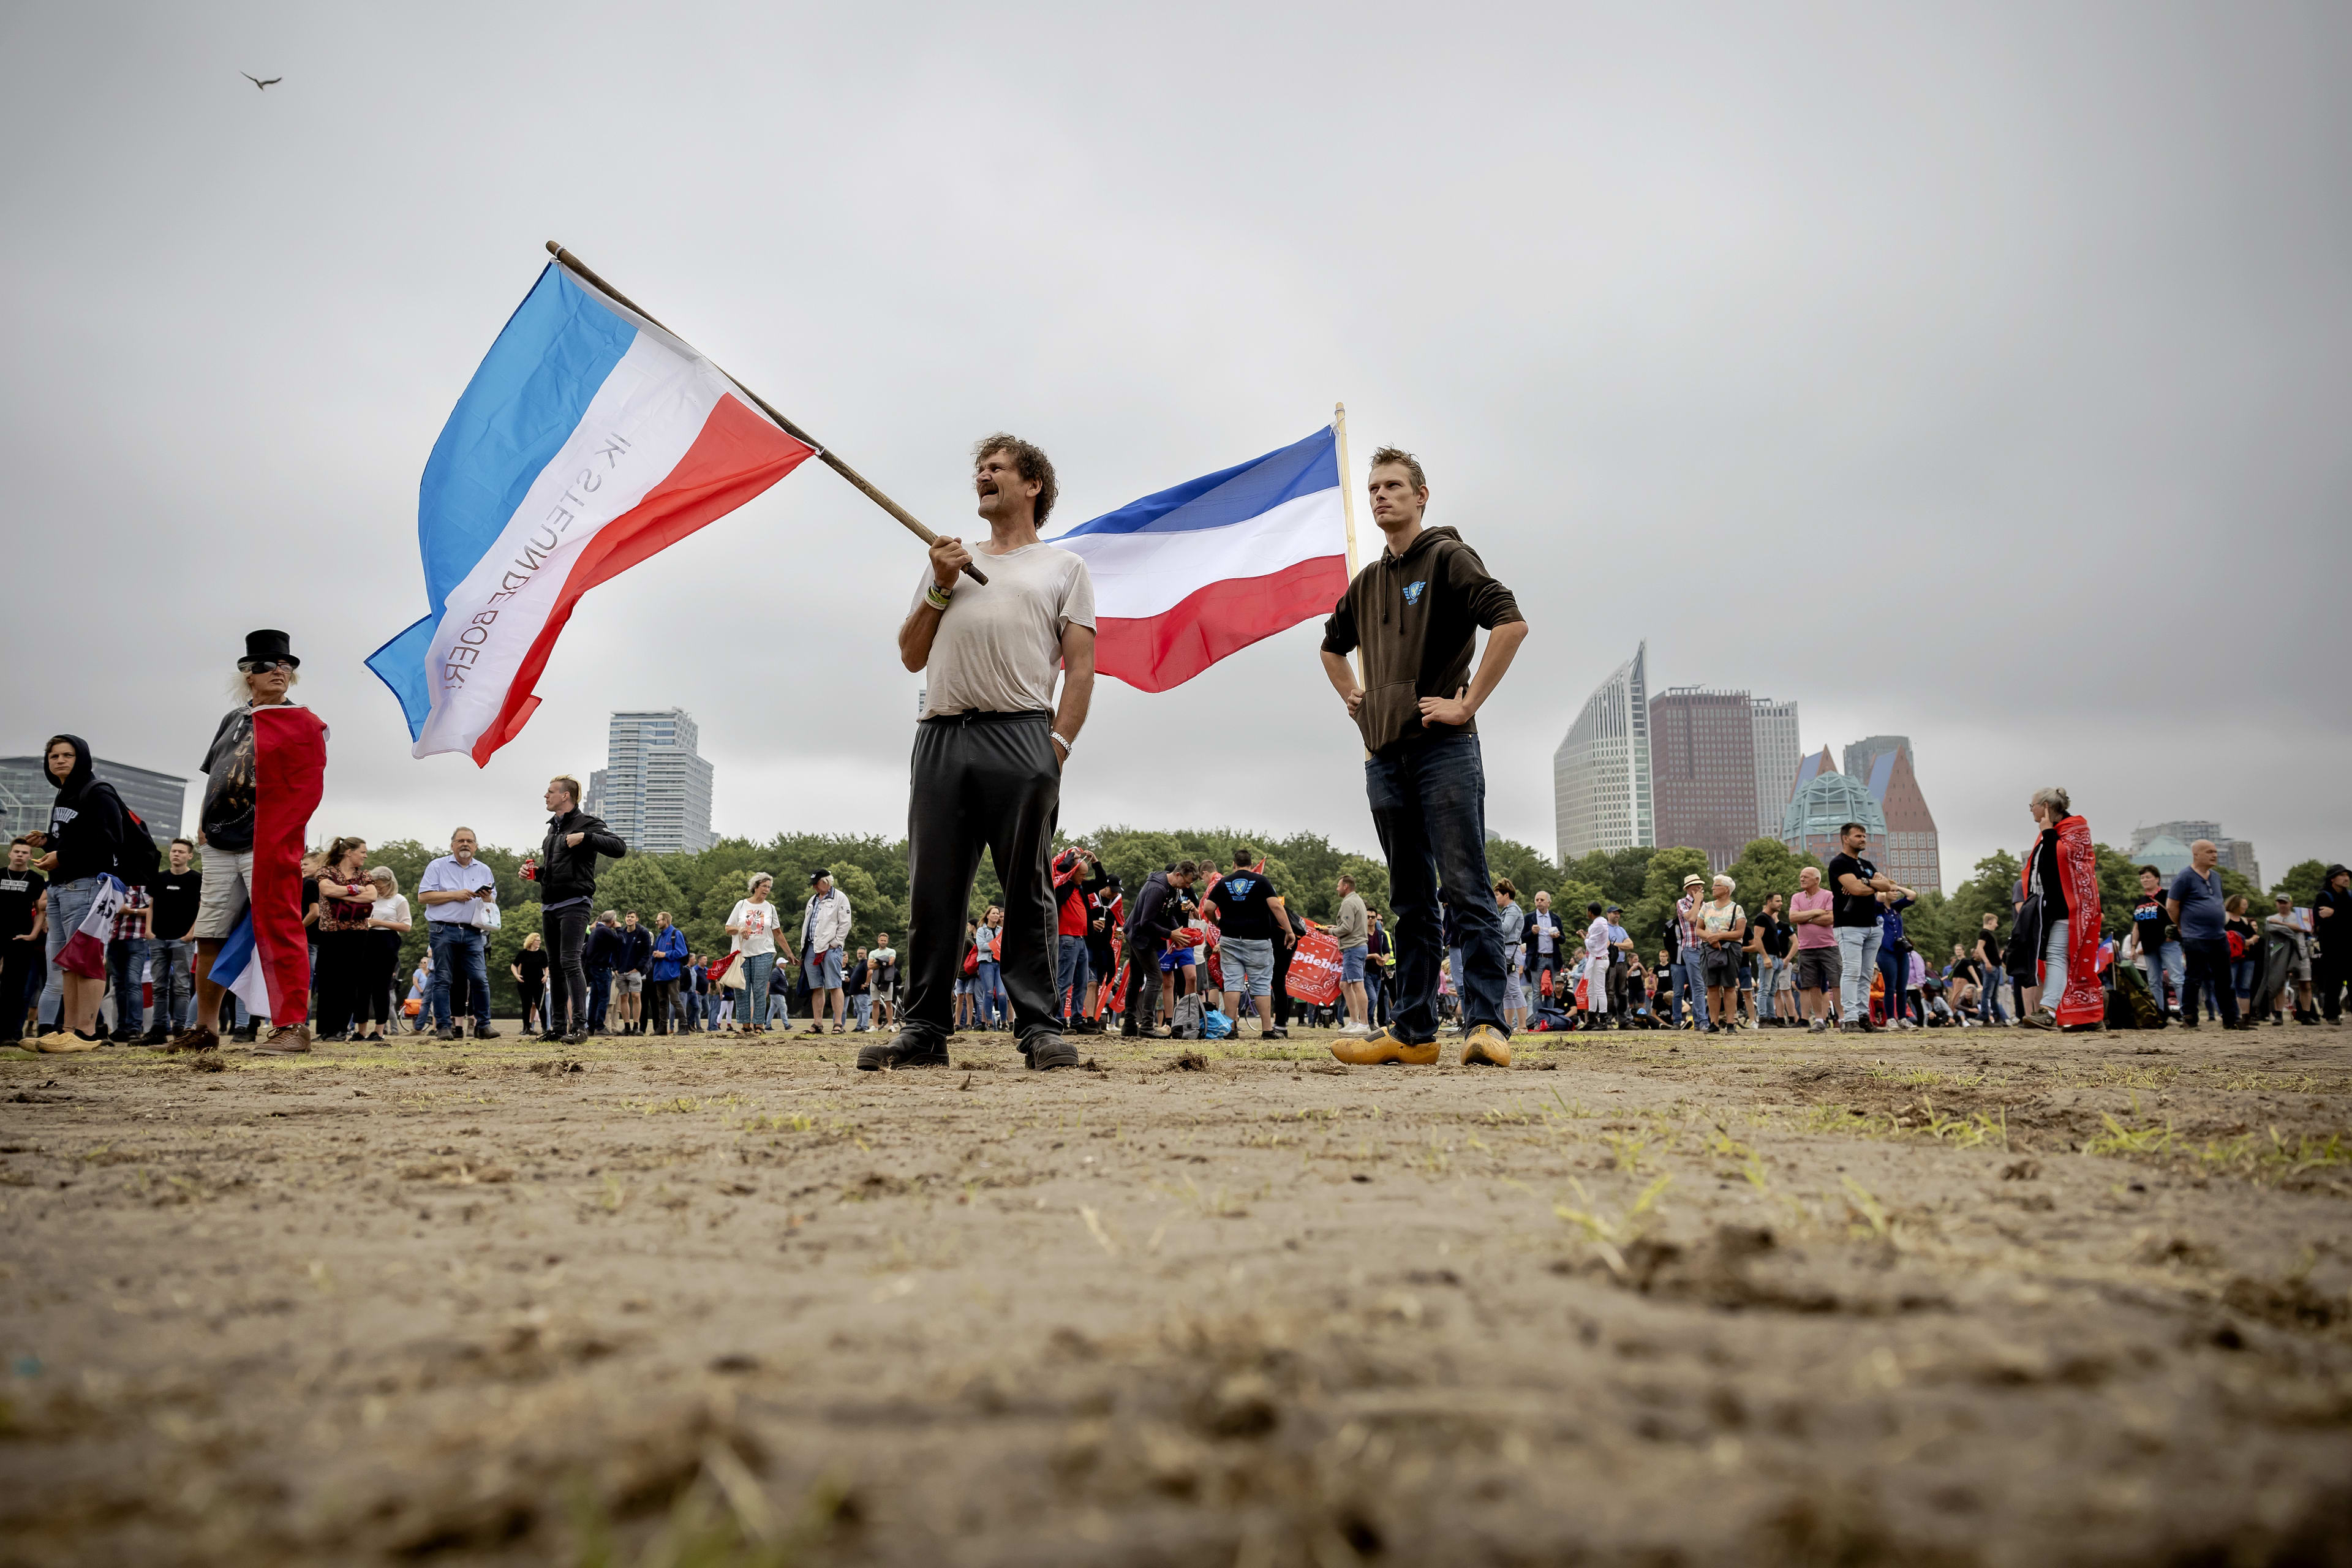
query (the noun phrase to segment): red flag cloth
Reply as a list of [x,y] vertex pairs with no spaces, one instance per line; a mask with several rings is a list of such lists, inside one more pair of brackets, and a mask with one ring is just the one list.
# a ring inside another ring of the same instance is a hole
[[1316,1006],[1331,1005],[1339,994],[1343,965],[1341,952],[1335,938],[1311,923],[1298,940],[1288,968],[1286,988],[1291,997]]
[[[2101,938],[2102,907],[2095,851],[2084,817],[2071,815],[2057,823],[2057,857],[2070,922],[2067,949],[2067,983],[2063,994],[2051,1004],[2060,1026],[2104,1022],[2106,1000],[2095,961]],[[2037,974],[2044,965],[2037,954]]]
[[300,863],[310,821],[322,796],[328,728],[310,708],[289,704],[257,707],[253,712],[256,776],[256,822],[249,892],[255,951],[267,976],[272,1024],[284,1027],[304,1024],[309,1013],[310,974],[308,942],[302,922]]

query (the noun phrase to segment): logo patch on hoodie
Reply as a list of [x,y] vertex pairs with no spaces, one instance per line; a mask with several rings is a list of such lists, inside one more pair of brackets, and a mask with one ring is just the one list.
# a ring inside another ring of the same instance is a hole
[[1402,590],[1403,598],[1408,606],[1416,605],[1426,585],[1425,580],[1406,584]]

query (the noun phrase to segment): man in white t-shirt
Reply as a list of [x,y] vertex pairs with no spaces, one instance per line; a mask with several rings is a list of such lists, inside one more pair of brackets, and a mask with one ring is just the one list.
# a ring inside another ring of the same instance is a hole
[[[1056,917],[1049,865],[1063,767],[1087,715],[1093,686],[1096,618],[1091,581],[1083,558],[1038,539],[1058,491],[1051,461],[1034,445],[1000,433],[975,447],[973,479],[979,510],[992,534],[975,553],[952,536],[939,539],[898,638],[903,667],[925,676],[925,708],[910,760],[909,909],[903,1025],[889,1042],[861,1048],[860,1069],[945,1065],[971,892],[981,851],[990,852],[1005,897],[1001,972],[1021,1048],[1035,1070],[1076,1066],[1079,1055],[1060,1034],[1055,994]],[[971,563],[990,579],[985,586],[960,574]]]
[[1601,904],[1594,900],[1587,905],[1588,924],[1583,942],[1583,977],[1586,986],[1585,1010],[1589,1020],[1605,1018],[1609,1012],[1607,979],[1611,947],[1610,923]]

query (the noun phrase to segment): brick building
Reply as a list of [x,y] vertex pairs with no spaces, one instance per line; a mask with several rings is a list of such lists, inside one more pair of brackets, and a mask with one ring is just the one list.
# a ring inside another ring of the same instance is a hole
[[1755,716],[1749,693],[1694,687],[1674,688],[1651,700],[1649,727],[1655,841],[1659,847],[1689,847],[1706,851],[1712,869],[1726,869],[1759,834]]

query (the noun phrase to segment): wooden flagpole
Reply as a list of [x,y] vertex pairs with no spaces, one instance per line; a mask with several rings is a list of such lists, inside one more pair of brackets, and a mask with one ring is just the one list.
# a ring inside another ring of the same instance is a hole
[[[768,402],[714,363],[715,367],[782,429],[812,448],[820,459],[929,547],[940,537]],[[649,313],[610,285],[582,260],[551,239],[545,247],[557,262],[621,305],[666,331],[670,331]],[[989,578],[969,561],[961,570],[976,582],[986,585]],[[1352,511],[1349,526],[1351,572],[1353,557]]]
[[1348,574],[1351,583],[1359,568],[1356,517],[1352,473],[1348,439],[1344,402],[1335,404],[1333,424],[1337,439],[1337,456],[1344,504]]
[[[1344,402],[1335,403],[1333,424],[1337,444],[1337,457],[1343,499],[1348,576],[1350,585],[1360,567],[1352,470],[1348,440]],[[1362,656],[1360,643],[1353,655],[1360,686],[1362,682]]]

